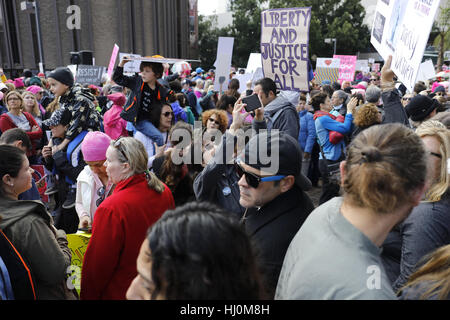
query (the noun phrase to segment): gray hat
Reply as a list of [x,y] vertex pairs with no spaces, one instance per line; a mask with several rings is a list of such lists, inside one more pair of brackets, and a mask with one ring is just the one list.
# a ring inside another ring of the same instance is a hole
[[65,67],[60,67],[51,72],[48,76],[48,78],[52,78],[69,87],[72,87],[74,84],[74,77],[72,73],[69,68]]
[[251,138],[245,149],[245,154],[244,163],[256,169],[264,171],[274,175],[291,175],[295,177],[295,183],[304,191],[311,189],[312,185],[309,179],[301,173],[302,159],[302,153],[298,141],[285,132],[273,130],[269,132],[266,131]]

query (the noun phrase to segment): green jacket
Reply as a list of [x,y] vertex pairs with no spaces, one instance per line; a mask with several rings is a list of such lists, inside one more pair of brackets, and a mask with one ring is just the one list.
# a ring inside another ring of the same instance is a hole
[[53,220],[43,204],[39,201],[18,201],[2,198],[0,200],[0,214],[2,218],[0,222],[0,227],[22,256],[30,269],[33,277],[37,299],[42,300],[58,300],[75,299],[75,295],[67,289],[66,280],[67,270],[71,263],[71,252],[69,248],[65,232],[61,230],[56,231],[52,228]]

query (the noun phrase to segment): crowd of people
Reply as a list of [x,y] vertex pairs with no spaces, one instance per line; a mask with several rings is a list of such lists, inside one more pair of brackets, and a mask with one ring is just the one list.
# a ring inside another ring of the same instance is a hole
[[[74,300],[175,299],[450,299],[450,124],[449,83],[437,80],[417,83],[412,93],[397,80],[390,67],[392,58],[386,61],[380,73],[358,73],[355,81],[311,83],[309,92],[281,92],[272,78],[264,78],[247,84],[248,90],[241,93],[239,80],[231,74],[228,89],[218,93],[214,88],[214,69],[207,72],[198,67],[192,74],[171,74],[168,65],[142,61],[139,74],[124,74],[124,67],[130,60],[125,56],[102,87],[78,84],[69,68],[57,68],[47,75],[24,72],[23,77],[0,83],[0,299]],[[79,231],[90,233],[91,237],[83,260],[80,295],[67,285],[72,254],[66,236]],[[262,107],[249,112],[242,98],[255,95]],[[320,199],[314,204],[310,191],[320,189]]]

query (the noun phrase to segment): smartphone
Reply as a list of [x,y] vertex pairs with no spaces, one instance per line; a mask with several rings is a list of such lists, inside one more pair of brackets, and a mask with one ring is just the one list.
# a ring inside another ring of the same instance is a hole
[[262,105],[260,101],[258,96],[255,94],[252,95],[244,98],[243,97],[242,101],[245,105],[246,104],[245,110],[248,112],[249,112],[253,111],[262,107]]

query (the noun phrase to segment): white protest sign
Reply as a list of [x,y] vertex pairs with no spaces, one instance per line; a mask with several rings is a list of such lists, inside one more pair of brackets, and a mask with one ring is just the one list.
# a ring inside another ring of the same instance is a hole
[[[141,62],[139,61],[129,61],[131,62],[127,62],[124,66],[124,73],[139,73],[140,71],[140,66]],[[136,54],[120,53],[119,56],[121,62],[124,56],[128,56],[131,58],[140,58],[141,56]]]
[[433,60],[427,60],[421,64],[419,70],[418,75],[416,81],[424,81],[424,82],[435,77],[436,75],[434,65],[432,61]]
[[232,58],[234,42],[234,38],[230,37],[219,37],[218,44],[216,64],[215,63],[216,70],[215,77],[214,90],[221,93],[226,90],[227,90],[228,86],[231,67]]
[[253,73],[244,73],[246,74],[241,74],[235,75],[235,79],[239,80],[240,86],[239,91],[242,95],[243,92],[244,94],[247,89],[247,83],[248,81],[252,81],[252,79],[254,75]]
[[251,53],[248,62],[247,67],[245,72],[253,74],[258,68],[262,68],[261,54],[259,53]]
[[311,16],[311,7],[304,8],[296,8],[274,9],[263,11],[261,24],[262,28],[261,33],[261,47],[262,61],[264,76],[273,79],[280,90],[293,91],[309,91],[308,72],[308,50],[309,31]]
[[440,0],[422,0],[418,1],[396,0],[379,0],[377,6],[372,31],[371,43],[382,57],[386,61],[389,55],[393,56],[391,68],[403,84],[412,92],[415,85],[423,55],[429,36],[433,22],[439,6]]

